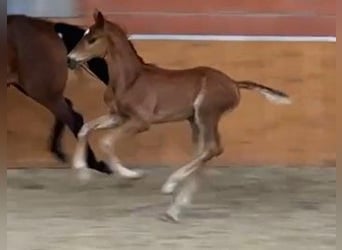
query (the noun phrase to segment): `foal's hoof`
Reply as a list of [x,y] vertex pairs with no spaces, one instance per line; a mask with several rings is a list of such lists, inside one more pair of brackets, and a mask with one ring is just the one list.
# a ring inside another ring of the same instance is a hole
[[177,224],[179,223],[179,219],[178,216],[173,215],[170,213],[167,212],[163,214],[158,218],[161,220],[165,222],[173,223]]
[[144,171],[140,170],[134,170],[128,178],[133,179],[140,179],[144,177],[145,175]]
[[122,172],[120,173],[121,177],[126,178],[124,179],[129,179],[136,180],[141,178],[144,177],[145,174],[144,173],[142,170],[127,170],[129,171]]
[[164,194],[172,194],[176,188],[177,184],[176,182],[171,182],[167,181],[162,187],[161,192]]
[[91,170],[88,168],[79,168],[81,169],[77,169],[77,176],[80,181],[84,183],[88,182],[91,178]]
[[78,170],[83,169],[87,169],[88,167],[87,163],[86,162],[82,160],[76,160],[78,159],[74,160],[73,161],[73,165],[72,163],[73,168],[77,169]]

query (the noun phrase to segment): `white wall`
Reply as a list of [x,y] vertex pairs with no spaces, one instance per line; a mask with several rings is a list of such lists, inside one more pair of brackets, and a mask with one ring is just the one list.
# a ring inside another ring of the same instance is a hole
[[32,16],[45,17],[65,17],[76,16],[80,14],[79,1],[77,0],[7,0],[7,14],[24,14]]

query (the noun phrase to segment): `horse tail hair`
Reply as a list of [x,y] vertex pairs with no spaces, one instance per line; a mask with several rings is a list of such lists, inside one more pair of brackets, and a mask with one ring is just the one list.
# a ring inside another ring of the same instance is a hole
[[274,103],[281,104],[291,104],[291,100],[287,94],[279,90],[274,89],[257,83],[250,81],[239,81],[235,83],[237,84],[237,86],[241,89],[255,90],[256,91],[263,95],[265,98]]

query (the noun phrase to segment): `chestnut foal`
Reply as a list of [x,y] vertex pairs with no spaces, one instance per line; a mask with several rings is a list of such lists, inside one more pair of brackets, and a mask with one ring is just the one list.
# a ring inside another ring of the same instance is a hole
[[163,217],[177,222],[182,207],[188,205],[198,184],[198,171],[204,163],[223,153],[218,130],[218,123],[223,114],[236,108],[240,100],[240,88],[255,90],[274,103],[285,104],[291,103],[289,97],[283,92],[249,81],[235,81],[221,71],[208,67],[198,67],[181,70],[170,70],[143,63],[128,40],[127,35],[119,26],[105,19],[100,11],[95,10],[93,14],[95,23],[85,32],[83,37],[72,51],[68,54],[69,66],[73,67],[78,64],[83,63],[94,57],[103,57],[108,65],[110,82],[105,92],[104,98],[110,113],[85,124],[78,135],[78,141],[73,162],[74,167],[86,170],[86,155],[85,146],[90,132],[99,129],[115,129],[101,141],[102,148],[106,154],[109,165],[123,177],[132,178],[141,177],[141,172],[128,169],[122,165],[115,151],[110,150],[116,145],[117,140],[123,136],[134,135],[148,130],[152,124],[165,123],[186,120],[190,122],[194,143],[197,148],[197,153],[194,159],[173,173],[162,187],[162,192],[168,194],[173,193],[181,182],[181,184],[175,195],[173,202]]

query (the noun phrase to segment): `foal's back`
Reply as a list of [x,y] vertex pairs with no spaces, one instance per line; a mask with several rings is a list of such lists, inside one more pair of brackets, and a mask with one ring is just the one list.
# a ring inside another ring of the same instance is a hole
[[160,122],[185,119],[193,114],[194,107],[200,99],[203,108],[207,107],[225,110],[238,104],[240,96],[239,90],[233,79],[232,79],[222,72],[210,67],[196,67],[178,70],[161,68],[151,65],[143,67],[143,73],[140,74],[134,85],[131,98],[135,100],[143,100],[153,107],[155,115],[154,122]]
[[239,90],[234,80],[224,73],[214,68],[202,66],[184,69],[167,69],[150,65],[145,67],[143,72],[137,82],[141,81],[140,85],[148,85],[160,92],[166,92],[170,95],[177,95],[175,96],[183,95],[194,101],[200,92],[205,90],[208,94],[212,93],[218,98],[223,95],[227,100],[227,94],[230,93],[232,98],[239,95]]

